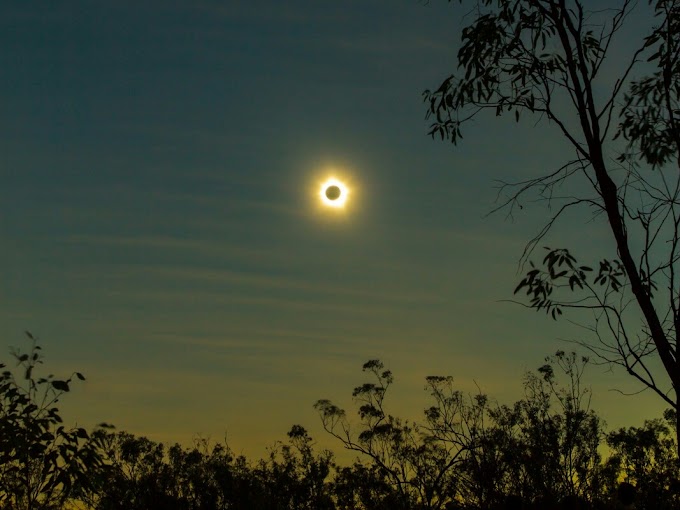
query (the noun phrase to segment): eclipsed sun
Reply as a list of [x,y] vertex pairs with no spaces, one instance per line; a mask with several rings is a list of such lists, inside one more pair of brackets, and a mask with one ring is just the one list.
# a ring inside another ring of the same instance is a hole
[[320,196],[323,204],[327,206],[339,208],[344,206],[347,200],[348,194],[348,189],[344,184],[336,179],[329,179],[321,185]]

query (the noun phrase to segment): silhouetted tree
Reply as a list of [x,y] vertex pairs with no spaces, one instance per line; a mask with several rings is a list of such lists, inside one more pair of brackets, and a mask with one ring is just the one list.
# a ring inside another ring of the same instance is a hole
[[134,510],[167,508],[172,509],[187,508],[182,497],[176,492],[180,489],[169,465],[165,462],[164,446],[144,437],[137,437],[129,433],[121,432],[107,434],[104,440],[105,465],[98,472],[97,484],[98,494],[87,503],[99,510],[108,510],[127,509]]
[[381,476],[392,486],[395,496],[391,503],[394,508],[442,509],[449,502],[455,499],[456,481],[453,477],[453,467],[462,461],[464,452],[470,447],[466,427],[473,426],[472,422],[460,425],[454,422],[454,418],[474,421],[479,414],[474,408],[475,404],[466,402],[460,393],[452,390],[449,377],[427,377],[427,385],[437,404],[426,411],[427,428],[387,414],[383,403],[387,390],[393,381],[393,376],[379,360],[371,360],[363,365],[363,370],[372,374],[376,382],[365,383],[354,389],[353,396],[359,405],[360,431],[355,434],[346,418],[345,412],[327,400],[320,400],[314,405],[320,415],[325,430],[341,441],[346,449],[358,452],[368,457],[378,469]]
[[259,476],[267,502],[265,508],[280,510],[298,509],[303,510],[330,510],[334,508],[326,480],[329,475],[332,464],[332,452],[325,450],[319,455],[314,454],[312,439],[304,428],[299,425],[294,425],[288,433],[290,445],[276,445],[270,451],[269,459],[260,461],[254,472]]
[[468,395],[454,389],[452,377],[432,376],[426,378],[426,387],[435,403],[425,410],[424,423],[407,423],[386,413],[384,399],[394,376],[377,359],[364,363],[364,371],[371,372],[377,382],[363,384],[355,389],[353,394],[359,406],[360,430],[352,430],[344,411],[327,400],[320,400],[315,404],[326,430],[341,441],[345,448],[365,455],[371,462],[370,467],[356,463],[353,469],[341,468],[335,481],[338,501],[342,508],[363,508],[380,507],[384,498],[390,498],[390,506],[402,508],[503,508],[514,495],[528,504],[555,506],[565,495],[588,502],[603,498],[614,484],[619,472],[613,464],[604,464],[598,449],[604,436],[603,423],[590,407],[590,390],[582,385],[582,376],[589,360],[559,351],[534,373],[527,373],[525,380],[525,398],[510,406],[492,405],[485,394]]
[[[25,333],[32,343],[30,351],[26,354],[17,349],[12,354],[21,370],[21,384],[9,369],[0,373],[0,507],[15,510],[60,509],[70,499],[81,495],[85,497],[94,490],[89,476],[102,465],[100,428],[91,435],[83,428],[77,427],[66,430],[56,404],[65,393],[69,392],[73,376],[85,381],[85,376],[77,372],[66,380],[56,379],[52,374],[35,380],[34,371],[38,365],[43,363],[37,339],[30,333]],[[99,427],[111,427],[102,423]],[[5,364],[0,363],[0,368],[5,368]]]
[[[359,460],[344,468],[334,464],[331,451],[315,452],[313,440],[301,425],[291,427],[287,443],[275,442],[266,458],[251,464],[242,456],[236,457],[226,443],[211,446],[207,439],[195,439],[193,448],[171,447],[125,432],[114,432],[105,423],[84,438],[77,428],[68,433],[52,429],[62,420],[53,405],[71,381],[56,381],[52,375],[34,382],[32,369],[41,361],[36,343],[29,354],[15,353],[29,389],[18,386],[10,371],[3,372],[0,381],[0,510],[87,508],[91,510],[336,510],[472,510],[572,508],[606,508],[607,499],[623,508],[634,499],[637,509],[676,509],[680,504],[680,485],[675,474],[677,459],[673,429],[677,421],[672,410],[666,412],[663,420],[649,420],[641,427],[624,428],[605,435],[613,455],[603,463],[598,450],[604,435],[602,422],[591,408],[589,390],[581,382],[588,359],[559,351],[537,370],[524,376],[525,397],[511,406],[494,404],[485,394],[466,394],[454,388],[452,377],[428,376],[425,387],[432,399],[421,424],[402,420],[385,413],[385,395],[394,378],[377,359],[363,365],[375,381],[356,387],[353,393],[359,408],[359,427],[352,430],[343,411],[324,399],[315,404],[326,430],[338,437],[346,448],[364,454],[367,464]],[[30,406],[41,395],[44,406]]]
[[[476,446],[469,451],[461,468],[465,476],[467,490],[462,497],[480,508],[500,507],[512,494],[521,497],[527,505],[531,503],[539,507],[554,506],[565,494],[592,500],[605,493],[617,474],[603,464],[598,448],[603,436],[603,424],[590,406],[589,390],[582,386],[581,378],[588,360],[558,350],[555,356],[546,358],[546,363],[535,373],[527,373],[524,380],[525,397],[512,406],[500,405],[487,407],[483,427],[472,429],[477,438],[470,443]],[[560,378],[566,378],[566,383],[561,383]]]
[[318,455],[314,452],[312,439],[303,427],[295,425],[289,433],[289,444],[276,444],[271,448],[269,457],[251,466],[243,456],[235,457],[227,445],[216,444],[210,449],[208,439],[196,439],[193,448],[185,449],[176,444],[166,449],[163,444],[122,432],[108,435],[105,440],[105,467],[99,471],[97,496],[87,501],[90,506],[98,510],[137,509],[225,510],[257,508],[263,510],[332,510],[334,506],[330,491],[330,484],[326,482],[332,465],[332,454],[327,450]]
[[[558,317],[566,308],[592,311],[593,323],[585,324],[598,340],[580,342],[607,363],[619,365],[677,411],[680,394],[680,280],[676,272],[680,254],[680,171],[680,1],[656,0],[654,10],[659,23],[645,37],[606,94],[601,69],[613,39],[638,2],[623,0],[610,9],[588,10],[589,3],[577,0],[472,0],[474,21],[462,30],[462,46],[457,55],[462,77],[450,76],[435,90],[423,93],[433,122],[429,134],[458,142],[462,124],[489,108],[498,116],[512,112],[518,122],[522,113],[537,114],[555,126],[575,152],[575,158],[558,168],[531,179],[501,186],[502,201],[498,208],[509,208],[509,215],[525,196],[533,191],[557,212],[524,250],[523,261],[564,212],[574,207],[586,207],[607,219],[618,259],[603,259],[597,272],[579,264],[567,249],[548,250],[542,268],[532,267],[515,291],[525,289],[531,300],[529,306]],[[616,159],[608,157],[608,144],[621,135],[627,146]],[[643,59],[651,74],[633,81],[629,78],[635,65]],[[661,374],[647,360],[653,353],[661,362]],[[618,127],[612,135],[612,117],[618,111]],[[553,194],[557,186],[568,187],[560,196]],[[675,172],[662,171],[667,166],[675,166]],[[627,305],[636,302],[637,311]]]
[[366,465],[357,461],[351,467],[336,467],[336,474],[332,482],[332,490],[337,510],[378,510],[405,509],[409,508],[405,502],[403,497],[395,488],[386,472],[374,463]]
[[[676,443],[670,428],[662,419],[645,420],[643,427],[622,428],[607,434],[607,443],[614,452],[609,462],[615,465],[615,469],[621,472],[626,482],[637,487],[637,498],[644,503],[644,508],[680,508],[680,494],[678,488]],[[667,418],[674,418],[667,413]]]

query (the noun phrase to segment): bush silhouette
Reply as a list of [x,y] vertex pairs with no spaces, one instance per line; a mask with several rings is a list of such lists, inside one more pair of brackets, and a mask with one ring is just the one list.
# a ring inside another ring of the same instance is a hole
[[[559,351],[535,372],[525,374],[525,397],[510,406],[496,404],[482,393],[467,395],[454,388],[452,377],[427,376],[426,388],[434,402],[424,410],[424,422],[415,424],[387,414],[386,395],[394,376],[376,359],[363,365],[374,380],[356,387],[352,393],[358,405],[359,425],[351,426],[343,410],[324,399],[315,404],[325,426],[349,448],[364,456],[349,466],[337,466],[330,451],[315,452],[313,439],[300,424],[289,429],[287,441],[274,443],[267,457],[254,463],[235,455],[226,443],[210,446],[208,439],[195,439],[193,448],[166,445],[101,424],[90,434],[82,428],[65,429],[56,404],[76,379],[85,380],[77,371],[69,379],[34,378],[35,369],[42,361],[36,339],[27,333],[32,345],[28,353],[12,352],[22,377],[19,382],[9,369],[0,376],[0,510],[58,510],[78,502],[93,510],[421,510],[582,509],[627,508],[634,502],[638,508],[678,509],[678,481],[673,475],[677,461],[671,417],[646,421],[643,427],[624,428],[605,434],[601,420],[588,405],[588,391],[580,385],[587,359]],[[613,454],[603,460],[598,451],[605,438]]]
[[[63,421],[56,406],[62,396],[69,392],[73,376],[82,381],[86,378],[77,371],[67,379],[55,379],[53,375],[36,379],[34,373],[37,366],[43,363],[37,339],[28,331],[25,336],[32,342],[30,350],[26,353],[16,350],[11,352],[21,373],[20,381],[9,369],[0,373],[0,504],[13,510],[28,509],[52,509],[61,508],[67,500],[81,495],[86,497],[93,490],[90,475],[103,465],[100,450],[103,429],[110,426],[102,423],[91,436],[84,428],[78,427],[67,429],[62,425]],[[5,364],[0,363],[0,368],[6,368]]]

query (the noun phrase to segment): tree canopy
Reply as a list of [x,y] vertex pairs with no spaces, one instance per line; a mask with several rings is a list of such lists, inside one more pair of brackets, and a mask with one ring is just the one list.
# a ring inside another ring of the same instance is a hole
[[[23,386],[10,369],[3,372],[0,401],[0,510],[57,510],[77,508],[95,510],[225,510],[230,509],[295,510],[384,510],[544,508],[560,504],[593,508],[623,498],[635,498],[642,508],[676,508],[680,501],[680,488],[673,470],[677,461],[673,413],[646,421],[642,427],[630,427],[607,432],[604,423],[590,404],[590,391],[583,380],[589,359],[559,351],[536,370],[524,375],[524,397],[510,405],[500,404],[483,393],[467,394],[457,389],[451,376],[429,376],[424,381],[430,400],[417,423],[390,415],[388,395],[395,376],[378,360],[369,360],[362,368],[370,378],[351,392],[357,409],[358,422],[326,398],[315,404],[324,428],[357,456],[352,465],[338,465],[331,450],[319,450],[303,425],[292,425],[285,440],[273,442],[266,457],[256,461],[235,454],[227,442],[217,443],[196,436],[192,447],[164,444],[101,424],[90,432],[78,427],[67,431],[53,402],[42,406],[44,395],[61,398],[67,391],[52,392],[54,377],[36,379],[31,367],[43,360],[33,337],[30,353],[14,352],[19,372],[27,382]],[[29,391],[25,388],[48,387],[46,392]],[[604,444],[612,453],[603,455]]]
[[[472,22],[461,31],[462,45],[457,55],[458,73],[447,77],[436,89],[424,91],[428,117],[432,120],[428,134],[459,143],[462,126],[486,109],[500,116],[511,114],[516,121],[529,114],[555,127],[574,152],[574,158],[526,181],[502,183],[498,209],[511,211],[534,193],[555,212],[539,233],[528,242],[521,261],[529,260],[536,246],[566,210],[582,207],[605,219],[611,234],[611,252],[600,259],[597,271],[579,263],[569,248],[547,248],[541,264],[532,265],[514,292],[525,291],[531,308],[546,311],[556,320],[568,309],[572,321],[577,317],[591,338],[578,342],[605,363],[616,364],[678,412],[680,380],[680,285],[678,267],[680,256],[680,199],[680,2],[673,0],[650,1],[657,23],[641,40],[604,97],[600,89],[606,88],[610,77],[602,75],[602,65],[616,42],[617,33],[640,6],[634,0],[624,0],[609,8],[596,10],[591,3],[577,0],[459,0],[460,4],[473,4]],[[562,197],[553,192],[558,186],[578,180],[580,193]],[[652,356],[661,362],[662,371],[653,369]],[[640,76],[634,74],[643,65],[652,71]]]

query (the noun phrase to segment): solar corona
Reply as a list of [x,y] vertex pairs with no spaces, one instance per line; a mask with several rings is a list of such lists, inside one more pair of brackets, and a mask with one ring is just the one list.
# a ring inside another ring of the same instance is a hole
[[349,193],[347,187],[341,182],[336,179],[331,178],[322,184],[320,192],[320,197],[323,204],[329,207],[341,208],[345,205]]

